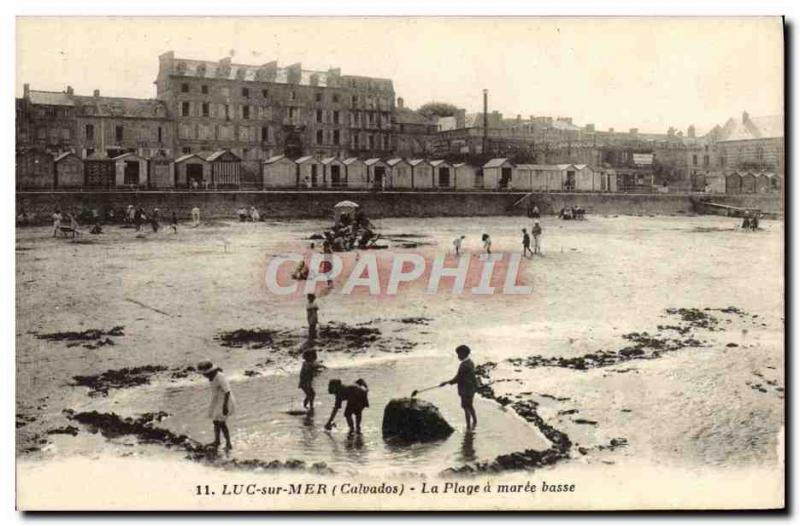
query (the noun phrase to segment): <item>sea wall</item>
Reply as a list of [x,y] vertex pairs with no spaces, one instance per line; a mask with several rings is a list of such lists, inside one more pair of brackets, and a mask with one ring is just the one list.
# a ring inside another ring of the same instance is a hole
[[[46,222],[55,208],[76,213],[84,209],[96,209],[102,214],[110,208],[116,211],[123,210],[129,205],[141,206],[147,211],[158,207],[166,218],[174,209],[180,218],[188,218],[193,207],[200,207],[203,218],[233,218],[237,208],[255,206],[265,218],[317,218],[330,217],[333,206],[343,200],[355,201],[371,217],[409,217],[523,215],[527,213],[527,204],[518,202],[527,194],[514,192],[430,192],[286,191],[232,191],[226,192],[180,191],[34,192],[23,192],[16,193],[17,216],[24,210],[37,223]],[[554,214],[564,206],[581,206],[588,214],[651,215],[688,214],[694,212],[689,194],[540,193],[530,197],[543,214]],[[714,196],[713,201],[734,206],[744,206],[772,212],[780,212],[780,197],[775,195],[729,196]]]

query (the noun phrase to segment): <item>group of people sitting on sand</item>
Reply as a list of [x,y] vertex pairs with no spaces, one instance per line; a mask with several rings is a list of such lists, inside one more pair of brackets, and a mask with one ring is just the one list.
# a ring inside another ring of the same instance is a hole
[[759,230],[759,224],[760,212],[754,211],[750,211],[745,214],[742,222],[741,229],[747,231],[747,230],[754,231]]
[[[236,402],[229,382],[220,368],[215,366],[211,361],[205,360],[197,365],[197,371],[210,381],[212,394],[207,416],[212,420],[214,431],[214,441],[210,446],[216,450],[221,444],[221,437],[225,439],[225,450],[233,449],[228,422],[236,412]],[[332,409],[324,428],[329,431],[335,427],[335,417],[344,406],[344,416],[348,426],[349,436],[361,434],[362,412],[370,407],[368,395],[370,391],[365,380],[361,378],[350,384],[344,383],[341,379],[335,378],[328,381],[328,393],[335,397]],[[479,386],[474,364],[470,357],[471,351],[467,345],[459,345],[455,351],[460,362],[456,375],[452,378],[442,381],[438,386],[456,385],[465,417],[467,431],[475,430],[477,424],[477,417],[474,405],[474,398]],[[306,349],[302,355],[303,363],[300,370],[298,387],[302,390],[305,396],[303,405],[309,415],[313,414],[316,395],[313,384],[322,368],[317,362],[318,356],[315,349]]]
[[585,220],[585,210],[579,206],[573,206],[571,207],[563,207],[559,212],[558,217],[563,220]]

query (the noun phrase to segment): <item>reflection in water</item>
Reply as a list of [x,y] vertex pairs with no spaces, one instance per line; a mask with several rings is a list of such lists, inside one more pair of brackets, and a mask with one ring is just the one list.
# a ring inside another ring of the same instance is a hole
[[463,436],[462,443],[460,459],[462,462],[469,463],[475,461],[477,457],[474,445],[474,431],[465,431]]

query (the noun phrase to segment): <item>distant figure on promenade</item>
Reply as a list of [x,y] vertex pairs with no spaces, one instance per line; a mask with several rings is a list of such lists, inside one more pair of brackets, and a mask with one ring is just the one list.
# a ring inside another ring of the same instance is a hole
[[63,218],[63,216],[60,210],[56,209],[52,216],[53,224],[53,237],[56,237],[60,233],[61,225]]
[[491,254],[491,246],[492,244],[490,236],[488,234],[484,233],[482,237],[483,246],[487,254]]
[[317,335],[318,317],[318,305],[316,302],[316,294],[311,293],[307,295],[307,299],[306,310],[308,326],[308,335],[309,339],[315,339]]
[[177,234],[178,223],[178,219],[175,211],[173,209],[172,213],[170,226],[175,234]]
[[319,367],[316,362],[317,358],[317,352],[313,349],[307,349],[303,354],[303,363],[301,367],[298,387],[302,390],[305,395],[303,403],[303,407],[308,409],[310,414],[314,409],[315,391],[313,387],[313,381],[318,372]]
[[200,209],[196,206],[192,209],[191,213],[192,217],[193,227],[197,228],[200,224]]
[[534,254],[530,247],[531,242],[530,237],[527,231],[524,227],[522,230],[523,236],[522,242],[523,248],[523,257],[527,257],[529,252],[532,257]]
[[312,187],[310,179],[306,176],[303,177],[302,186],[304,186],[304,187],[309,189]]
[[540,218],[540,213],[539,209],[537,205],[534,205],[532,211],[532,218],[536,219]]
[[214,366],[211,361],[203,361],[198,364],[198,371],[206,377],[211,383],[212,393],[212,397],[208,413],[209,418],[211,418],[214,426],[214,434],[215,440],[211,445],[215,450],[220,446],[220,434],[224,435],[226,442],[225,450],[231,450],[232,446],[227,421],[230,416],[234,414],[235,408],[235,401],[228,381],[222,373],[222,369]]
[[338,379],[333,379],[329,381],[328,392],[336,397],[334,406],[328,421],[325,426],[326,431],[332,429],[335,416],[342,405],[346,402],[344,413],[349,429],[349,433],[361,434],[361,425],[362,413],[364,409],[369,407],[368,396],[368,387],[366,383],[363,379],[358,379],[353,385],[345,385]]
[[461,235],[453,240],[453,244],[455,251],[455,255],[459,257],[462,246],[463,240],[465,239],[465,235]]
[[535,220],[532,228],[532,232],[534,240],[534,246],[533,253],[541,255],[541,249],[540,238],[542,234],[542,228],[539,221]]
[[448,385],[457,385],[458,394],[461,399],[461,406],[464,411],[466,422],[467,430],[474,430],[477,425],[477,418],[473,402],[478,386],[477,377],[475,373],[475,365],[469,357],[471,353],[470,347],[463,345],[459,345],[455,351],[460,362],[456,375],[450,380],[445,381],[440,384],[441,387]]
[[253,222],[259,222],[260,220],[260,215],[256,207],[251,205],[250,210],[250,220]]

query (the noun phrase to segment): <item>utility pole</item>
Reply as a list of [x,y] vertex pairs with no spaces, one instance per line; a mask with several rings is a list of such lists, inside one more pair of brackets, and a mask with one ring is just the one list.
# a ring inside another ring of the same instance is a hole
[[483,89],[483,129],[482,152],[485,155],[487,151],[488,135],[488,89]]

